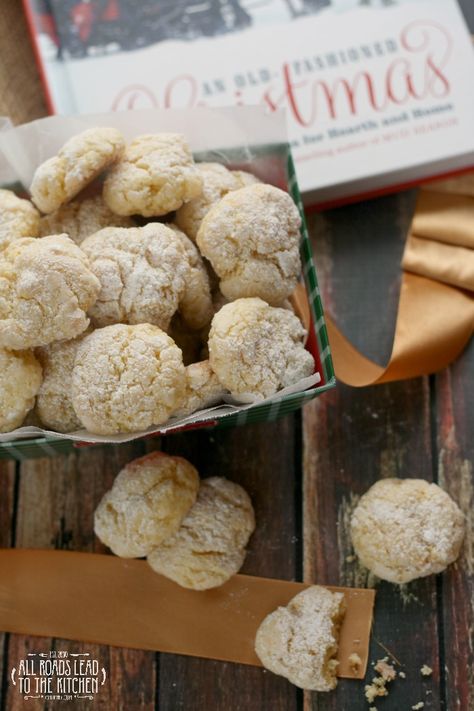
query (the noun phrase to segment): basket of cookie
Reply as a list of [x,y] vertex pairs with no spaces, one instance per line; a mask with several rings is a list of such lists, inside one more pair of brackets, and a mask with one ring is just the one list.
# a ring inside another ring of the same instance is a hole
[[298,408],[334,385],[334,376],[315,270],[282,115],[265,116],[257,107],[217,110],[139,111],[84,117],[52,117],[0,132],[0,457],[24,458],[66,452],[79,443],[119,442],[200,426],[222,427],[272,419]]

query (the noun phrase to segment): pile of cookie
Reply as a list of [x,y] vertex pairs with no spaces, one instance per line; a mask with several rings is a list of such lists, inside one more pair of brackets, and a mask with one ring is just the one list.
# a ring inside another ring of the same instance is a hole
[[32,202],[0,189],[0,433],[21,426],[26,421],[65,434],[82,428],[103,435],[141,431],[224,401],[229,396],[240,402],[256,402],[314,373],[314,359],[304,347],[305,331],[288,301],[300,277],[300,215],[289,194],[245,172],[230,170],[219,163],[195,163],[183,135],[162,133],[139,136],[128,145],[117,129],[104,127],[86,130],[67,141],[57,154],[37,167],[30,189]]

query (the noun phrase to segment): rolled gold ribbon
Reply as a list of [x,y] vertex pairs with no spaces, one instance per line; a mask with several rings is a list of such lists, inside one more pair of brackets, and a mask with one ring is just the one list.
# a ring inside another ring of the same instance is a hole
[[337,378],[349,385],[359,387],[415,377],[439,371],[456,359],[470,340],[474,331],[474,175],[469,175],[434,184],[420,190],[414,217],[410,229],[402,261],[403,273],[392,352],[389,362],[384,368],[362,355],[343,334],[331,318],[327,318],[328,333]]
[[[308,584],[242,575],[236,575],[221,587],[201,592],[188,590],[157,574],[142,560],[121,559],[113,556],[53,550],[1,549],[0,554],[0,631],[86,641],[95,643],[187,655],[261,666],[254,650],[255,633],[263,618],[280,605],[286,605],[293,596],[307,588]],[[369,653],[369,642],[375,591],[366,589],[329,587],[344,593],[347,609],[340,636],[338,676],[364,679]],[[352,668],[348,656],[356,652],[362,661],[359,669]]]

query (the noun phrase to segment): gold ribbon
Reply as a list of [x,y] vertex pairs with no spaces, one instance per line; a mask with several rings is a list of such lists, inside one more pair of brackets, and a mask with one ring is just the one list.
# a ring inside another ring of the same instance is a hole
[[350,343],[331,318],[327,318],[328,332],[337,379],[353,386],[365,386],[414,377],[439,371],[455,360],[470,340],[474,331],[474,173],[459,178],[433,184],[420,190],[414,217],[410,229],[402,261],[403,271],[398,312],[391,357],[388,364],[383,367],[369,360]]
[[[308,584],[241,575],[236,575],[221,587],[201,592],[188,590],[153,572],[146,562],[96,554],[51,550],[1,549],[0,554],[0,631],[86,641],[94,643],[196,656],[259,666],[260,662],[253,649],[257,628],[266,615],[306,588]],[[375,591],[365,589],[330,587],[345,594],[347,609],[340,636],[338,677],[364,678],[369,652],[369,642]],[[348,656],[356,652],[361,659],[361,666],[355,671],[351,666]]]

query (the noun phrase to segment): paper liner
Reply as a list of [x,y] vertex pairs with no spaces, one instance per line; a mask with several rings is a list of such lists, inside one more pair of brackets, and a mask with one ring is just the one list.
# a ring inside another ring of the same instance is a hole
[[[88,553],[48,550],[0,549],[0,631],[5,632],[70,639],[115,646],[158,651],[261,666],[254,650],[255,633],[264,617],[279,606],[284,605],[309,584],[242,575],[236,575],[224,585],[212,590],[199,592],[188,590],[153,572],[145,561]],[[340,633],[338,677],[363,679],[367,667],[375,590],[327,586],[330,590],[344,592],[348,609]],[[361,659],[361,666],[356,672],[350,667],[348,656],[355,651]]]

